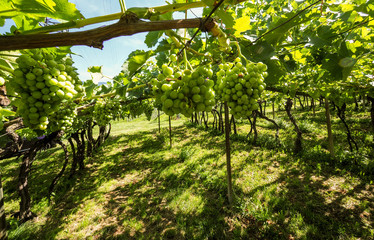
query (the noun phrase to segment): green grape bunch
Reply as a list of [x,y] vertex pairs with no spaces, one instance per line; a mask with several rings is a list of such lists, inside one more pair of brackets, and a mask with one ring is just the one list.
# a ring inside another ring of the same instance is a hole
[[67,132],[72,129],[73,124],[75,120],[76,118],[77,120],[77,112],[76,107],[77,105],[73,102],[66,102],[63,104],[61,104],[59,111],[55,112],[54,114],[49,117],[50,124],[48,129],[52,132],[60,130]]
[[252,115],[252,111],[257,110],[259,106],[257,102],[266,86],[264,79],[267,75],[267,66],[262,63],[255,63],[248,61],[246,65],[241,62],[241,58],[237,57],[234,62],[226,63],[218,65],[220,69],[217,73],[217,84],[215,87],[218,99],[222,101],[227,101],[228,105],[229,105],[231,114],[238,118],[246,118]]
[[135,118],[143,114],[144,113],[148,120],[150,120],[154,109],[152,101],[144,100],[143,101],[139,101],[130,103],[122,106],[122,112],[124,113],[125,117],[130,117]]
[[72,66],[73,62],[71,58],[59,58],[48,52],[39,49],[35,49],[19,56],[16,60],[18,64],[18,68],[14,70],[14,75],[10,82],[10,86],[12,87],[19,97],[14,104],[17,108],[17,112],[22,116],[25,126],[35,130],[46,130],[50,121],[50,117],[59,111],[61,102],[71,101],[75,98],[82,95],[83,89],[82,85],[75,68]]
[[142,104],[142,108],[145,115],[148,121],[150,121],[153,113],[154,108],[153,107],[151,103],[149,102],[147,102],[143,101]]
[[180,113],[189,118],[194,112],[211,111],[213,106],[215,105],[213,88],[214,82],[210,78],[212,77],[213,73],[211,69],[207,66],[200,66],[196,69],[192,71],[188,69],[181,71],[176,71],[164,64],[162,67],[162,73],[159,74],[157,78],[152,80],[152,89],[156,99],[155,104],[158,104],[162,106],[161,110],[170,116]]
[[117,100],[105,99],[101,99],[101,98],[96,101],[93,112],[94,121],[100,126],[106,126],[110,121],[114,120],[119,117],[120,108],[120,104]]

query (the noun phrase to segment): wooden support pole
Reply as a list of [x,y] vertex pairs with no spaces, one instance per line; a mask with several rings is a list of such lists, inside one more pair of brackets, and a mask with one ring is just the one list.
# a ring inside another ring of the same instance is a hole
[[336,156],[335,155],[334,150],[333,136],[332,134],[331,119],[329,107],[329,102],[326,98],[325,100],[325,107],[326,119],[328,135],[328,149],[332,157]]
[[169,116],[169,132],[170,144],[170,148],[172,148],[172,137],[171,122],[171,116]]
[[233,200],[232,181],[231,164],[231,160],[230,141],[230,127],[229,110],[227,102],[224,103],[225,125],[225,137],[226,153],[226,157],[227,175],[228,195],[228,200],[231,207]]
[[158,122],[159,134],[161,132],[160,121],[160,110],[158,110]]

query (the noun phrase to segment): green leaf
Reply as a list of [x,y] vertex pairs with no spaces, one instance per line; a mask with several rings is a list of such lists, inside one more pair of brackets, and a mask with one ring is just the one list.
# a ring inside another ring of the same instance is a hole
[[213,0],[202,0],[202,2],[203,2],[208,6],[213,6],[213,5],[215,1]]
[[256,60],[257,61],[262,61],[266,59],[270,59],[271,57],[275,55],[275,50],[272,45],[271,45],[267,42],[263,41],[259,41],[254,45],[250,46],[249,49],[251,52],[252,58]]
[[13,5],[7,0],[3,0],[1,1],[0,2],[0,17],[6,18],[10,18],[17,15],[17,12]]
[[161,67],[164,63],[168,63],[168,59],[166,54],[164,53],[166,52],[160,52],[156,57],[157,63],[156,63],[158,67],[160,67],[161,69]]
[[234,35],[238,37],[242,35],[240,33],[244,32],[251,29],[250,21],[250,17],[251,16],[247,15],[245,16],[244,16],[235,20],[235,24],[233,28],[235,29],[235,33]]
[[122,66],[123,70],[126,75],[130,76],[136,72],[139,68],[143,66],[143,65],[150,57],[154,55],[154,51],[150,50],[145,52],[144,50],[137,50],[129,54],[128,58]]
[[116,96],[117,95],[124,99],[126,98],[127,88],[127,86],[121,86],[115,89],[116,92]]
[[152,31],[150,32],[146,35],[146,37],[144,43],[150,48],[154,46],[158,43],[159,38],[162,36],[163,32],[164,31]]
[[102,73],[102,66],[92,66],[88,68],[88,72],[95,73]]
[[94,90],[97,85],[95,84],[94,83],[92,80],[88,80],[84,82],[85,89],[86,95],[87,98],[93,97],[92,96],[94,92]]
[[229,13],[225,11],[222,9],[217,9],[215,12],[216,15],[221,19],[224,24],[225,24],[226,28],[232,28],[234,25],[234,20],[233,16]]
[[22,14],[26,14],[33,18],[38,17],[49,17],[54,19],[63,20],[74,20],[83,18],[82,14],[76,9],[75,4],[67,2],[69,0],[13,0],[14,6],[18,11],[18,12]]
[[15,116],[16,113],[8,109],[0,108],[0,116],[8,117],[11,116]]
[[315,47],[320,48],[327,46],[329,46],[331,41],[328,41],[324,39],[320,38],[316,36],[309,36],[310,40],[310,43],[314,45]]
[[[141,88],[136,89],[134,90],[128,91],[127,90],[126,97],[131,99],[132,98],[141,98],[139,97],[143,96],[144,88],[143,87]],[[128,88],[132,88],[136,86],[137,84],[135,82],[131,82],[128,86],[130,87]]]
[[270,25],[267,30],[271,28],[272,31],[265,35],[264,38],[269,43],[272,45],[276,45],[280,43],[284,40],[286,39],[289,30],[294,27],[300,25],[309,21],[311,17],[306,17],[305,14],[297,15],[299,16],[295,17],[297,13],[298,12],[294,11],[288,13],[283,17],[276,21],[271,24]]
[[129,82],[128,78],[124,77],[122,80],[122,84],[126,86]]

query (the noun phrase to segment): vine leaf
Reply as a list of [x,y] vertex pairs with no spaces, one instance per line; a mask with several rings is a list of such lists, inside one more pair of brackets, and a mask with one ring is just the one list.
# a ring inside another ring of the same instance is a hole
[[[39,22],[44,22],[46,18],[50,18],[55,19],[59,21],[68,21],[80,19],[84,18],[82,14],[76,9],[75,4],[67,2],[69,0],[11,0],[13,1],[5,0],[0,1],[0,26],[3,26],[5,22],[5,19],[12,19],[20,30],[24,31],[32,29],[39,27]],[[14,32],[14,29],[11,31]]]
[[116,88],[115,90],[116,94],[117,95],[124,99],[126,98],[127,89],[127,85],[123,86],[121,86]]
[[88,72],[93,73],[102,73],[102,66],[91,66],[88,68]]
[[234,25],[234,19],[232,15],[233,14],[231,14],[227,12],[222,9],[217,9],[215,12],[216,15],[221,19],[224,24],[225,24],[226,28],[232,28]]
[[87,98],[91,98],[93,96],[94,90],[95,89],[97,85],[91,80],[88,80],[84,82],[84,84],[86,95]]
[[11,116],[15,116],[16,113],[8,109],[0,108],[0,116],[7,117]]
[[147,46],[148,47],[150,48],[154,46],[158,43],[159,38],[163,35],[163,31],[152,31],[147,34],[144,42]]
[[233,28],[235,29],[235,33],[233,34],[237,37],[240,37],[242,32],[245,32],[251,29],[250,22],[250,16],[248,15],[246,16],[244,16],[235,20],[235,23]]
[[203,2],[208,6],[213,6],[214,2],[214,0],[202,0],[202,2]]
[[95,84],[98,84],[99,82],[104,76],[102,72],[102,66],[92,66],[88,68],[88,72],[92,73],[91,74],[92,79]]
[[14,8],[17,10],[16,15],[20,14],[25,14],[31,17],[50,17],[54,19],[67,20],[74,20],[78,19],[83,18],[83,15],[76,9],[75,4],[67,2],[69,0],[42,0],[44,1],[36,0],[13,0]]
[[154,51],[152,50],[148,51],[140,50],[136,50],[129,54],[128,58],[122,66],[122,68],[125,74],[126,75],[130,76],[134,74],[150,57],[154,55]]

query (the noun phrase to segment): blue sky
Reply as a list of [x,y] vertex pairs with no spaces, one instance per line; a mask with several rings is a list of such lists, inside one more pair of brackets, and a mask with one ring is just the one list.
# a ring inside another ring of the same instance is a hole
[[[72,47],[72,51],[78,55],[73,56],[74,64],[78,69],[81,80],[91,79],[90,73],[86,70],[91,66],[102,66],[102,71],[105,76],[112,77],[118,74],[121,70],[121,66],[131,52],[137,49],[142,49],[147,50],[148,48],[144,43],[146,33],[141,33],[130,36],[125,36],[105,41],[103,50],[93,48],[85,46],[76,46]],[[120,7],[119,0],[68,0],[75,4],[78,10],[80,10],[84,17],[88,18],[120,12]],[[168,4],[163,0],[126,0],[125,3],[127,8],[136,7],[153,7]],[[0,33],[7,32],[12,24],[12,21],[7,21],[4,27],[0,27]],[[84,30],[110,24],[116,21],[93,25],[79,30]],[[202,9],[193,9],[192,11],[200,18],[202,14]],[[177,13],[173,15],[175,19],[184,18],[184,13]],[[189,12],[188,17],[196,17]]]

